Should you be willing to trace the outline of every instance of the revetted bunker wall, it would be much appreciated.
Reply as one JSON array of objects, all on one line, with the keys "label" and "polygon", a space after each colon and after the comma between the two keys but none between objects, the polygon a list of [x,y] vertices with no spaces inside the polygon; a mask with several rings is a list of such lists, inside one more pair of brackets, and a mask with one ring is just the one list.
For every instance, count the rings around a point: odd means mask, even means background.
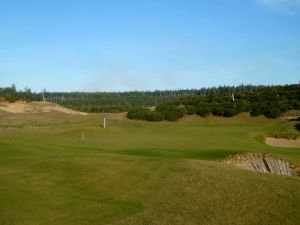
[{"label": "revetted bunker wall", "polygon": [[239,154],[229,157],[226,161],[227,163],[235,165],[246,169],[263,172],[266,173],[271,173],[284,175],[291,176],[299,176],[299,169],[288,160],[275,156],[265,154],[257,153],[241,153],[243,154]]}]

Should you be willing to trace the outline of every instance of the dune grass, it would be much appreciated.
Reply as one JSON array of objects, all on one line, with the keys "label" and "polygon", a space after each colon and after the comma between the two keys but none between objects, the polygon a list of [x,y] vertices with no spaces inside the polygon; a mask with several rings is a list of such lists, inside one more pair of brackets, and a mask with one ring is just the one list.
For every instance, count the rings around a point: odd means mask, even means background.
[{"label": "dune grass", "polygon": [[[0,224],[6,225],[93,224],[208,224],[300,224],[300,178],[270,175],[243,170],[221,162],[228,155],[240,152],[263,152],[282,156],[300,164],[300,149],[278,148],[267,146],[264,142],[264,136],[271,132],[290,132],[295,124],[274,120],[268,120],[262,117],[254,118],[244,115],[226,119],[215,117],[202,118],[196,117],[184,118],[181,122],[171,123],[165,122],[153,123],[127,120],[115,115],[105,115],[108,119],[108,129],[101,128],[100,124],[104,115],[98,114],[87,116],[71,116],[58,113],[13,115],[0,112]],[[85,135],[85,144],[80,143],[82,130]]]}]

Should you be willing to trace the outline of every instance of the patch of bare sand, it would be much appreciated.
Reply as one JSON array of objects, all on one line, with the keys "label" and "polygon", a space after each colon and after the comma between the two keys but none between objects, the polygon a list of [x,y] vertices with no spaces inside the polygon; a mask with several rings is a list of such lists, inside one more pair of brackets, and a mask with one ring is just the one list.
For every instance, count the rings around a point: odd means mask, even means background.
[{"label": "patch of bare sand", "polygon": [[50,112],[55,111],[73,115],[88,115],[87,113],[81,112],[76,111],[56,104],[55,103],[45,102],[32,102],[28,103],[20,101],[16,101],[18,102],[11,103],[5,102],[1,102],[0,106],[0,110],[5,111],[11,113],[33,113]]},{"label": "patch of bare sand", "polygon": [[271,145],[269,146],[281,147],[296,148],[300,148],[300,138],[299,138],[295,140],[284,139],[282,138],[267,137],[266,140],[266,144]]}]

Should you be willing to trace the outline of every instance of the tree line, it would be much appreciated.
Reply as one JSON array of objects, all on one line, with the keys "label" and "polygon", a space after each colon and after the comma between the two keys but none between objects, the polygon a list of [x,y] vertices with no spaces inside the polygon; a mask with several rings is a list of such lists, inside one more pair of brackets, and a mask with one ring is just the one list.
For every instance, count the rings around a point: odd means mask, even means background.
[{"label": "tree line", "polygon": [[137,108],[131,109],[126,116],[131,119],[135,119],[153,121],[160,121],[164,120],[173,121],[177,120],[185,115],[191,115],[196,114],[202,117],[205,117],[211,114],[217,116],[231,117],[243,112],[250,112],[251,116],[255,116],[264,115],[269,118],[277,118],[283,113],[289,110],[300,110],[300,86],[297,84],[294,85],[262,87],[237,92],[233,90],[228,92],[212,93],[203,96],[199,95],[182,96],[179,100],[159,105],[153,110],[146,108]]},{"label": "tree line", "polygon": [[[55,103],[77,110],[87,112],[129,112],[128,117],[134,119],[143,119],[152,121],[163,120],[175,120],[186,114],[197,114],[201,116],[205,116],[211,114],[222,116],[230,116],[235,115],[241,112],[251,112],[252,116],[264,114],[269,117],[276,117],[287,109],[299,109],[299,85],[275,86],[250,85],[228,86],[223,86],[197,89],[142,91],[118,92],[51,92],[44,90],[40,92],[34,92],[29,88],[24,88],[24,90],[18,90],[14,84],[9,87],[0,87],[0,96],[5,97],[8,101],[13,102],[18,100],[29,101],[43,101],[43,94],[46,101]],[[147,108],[156,106],[156,110],[151,110]],[[234,93],[235,101],[231,100]]]}]

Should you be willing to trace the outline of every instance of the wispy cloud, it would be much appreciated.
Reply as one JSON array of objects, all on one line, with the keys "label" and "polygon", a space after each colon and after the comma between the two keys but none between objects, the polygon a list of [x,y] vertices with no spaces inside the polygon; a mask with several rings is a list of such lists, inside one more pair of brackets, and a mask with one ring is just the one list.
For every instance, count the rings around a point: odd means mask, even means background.
[{"label": "wispy cloud", "polygon": [[256,0],[257,3],[268,8],[278,10],[285,11],[283,12],[295,13],[295,12],[300,10],[300,0]]}]

